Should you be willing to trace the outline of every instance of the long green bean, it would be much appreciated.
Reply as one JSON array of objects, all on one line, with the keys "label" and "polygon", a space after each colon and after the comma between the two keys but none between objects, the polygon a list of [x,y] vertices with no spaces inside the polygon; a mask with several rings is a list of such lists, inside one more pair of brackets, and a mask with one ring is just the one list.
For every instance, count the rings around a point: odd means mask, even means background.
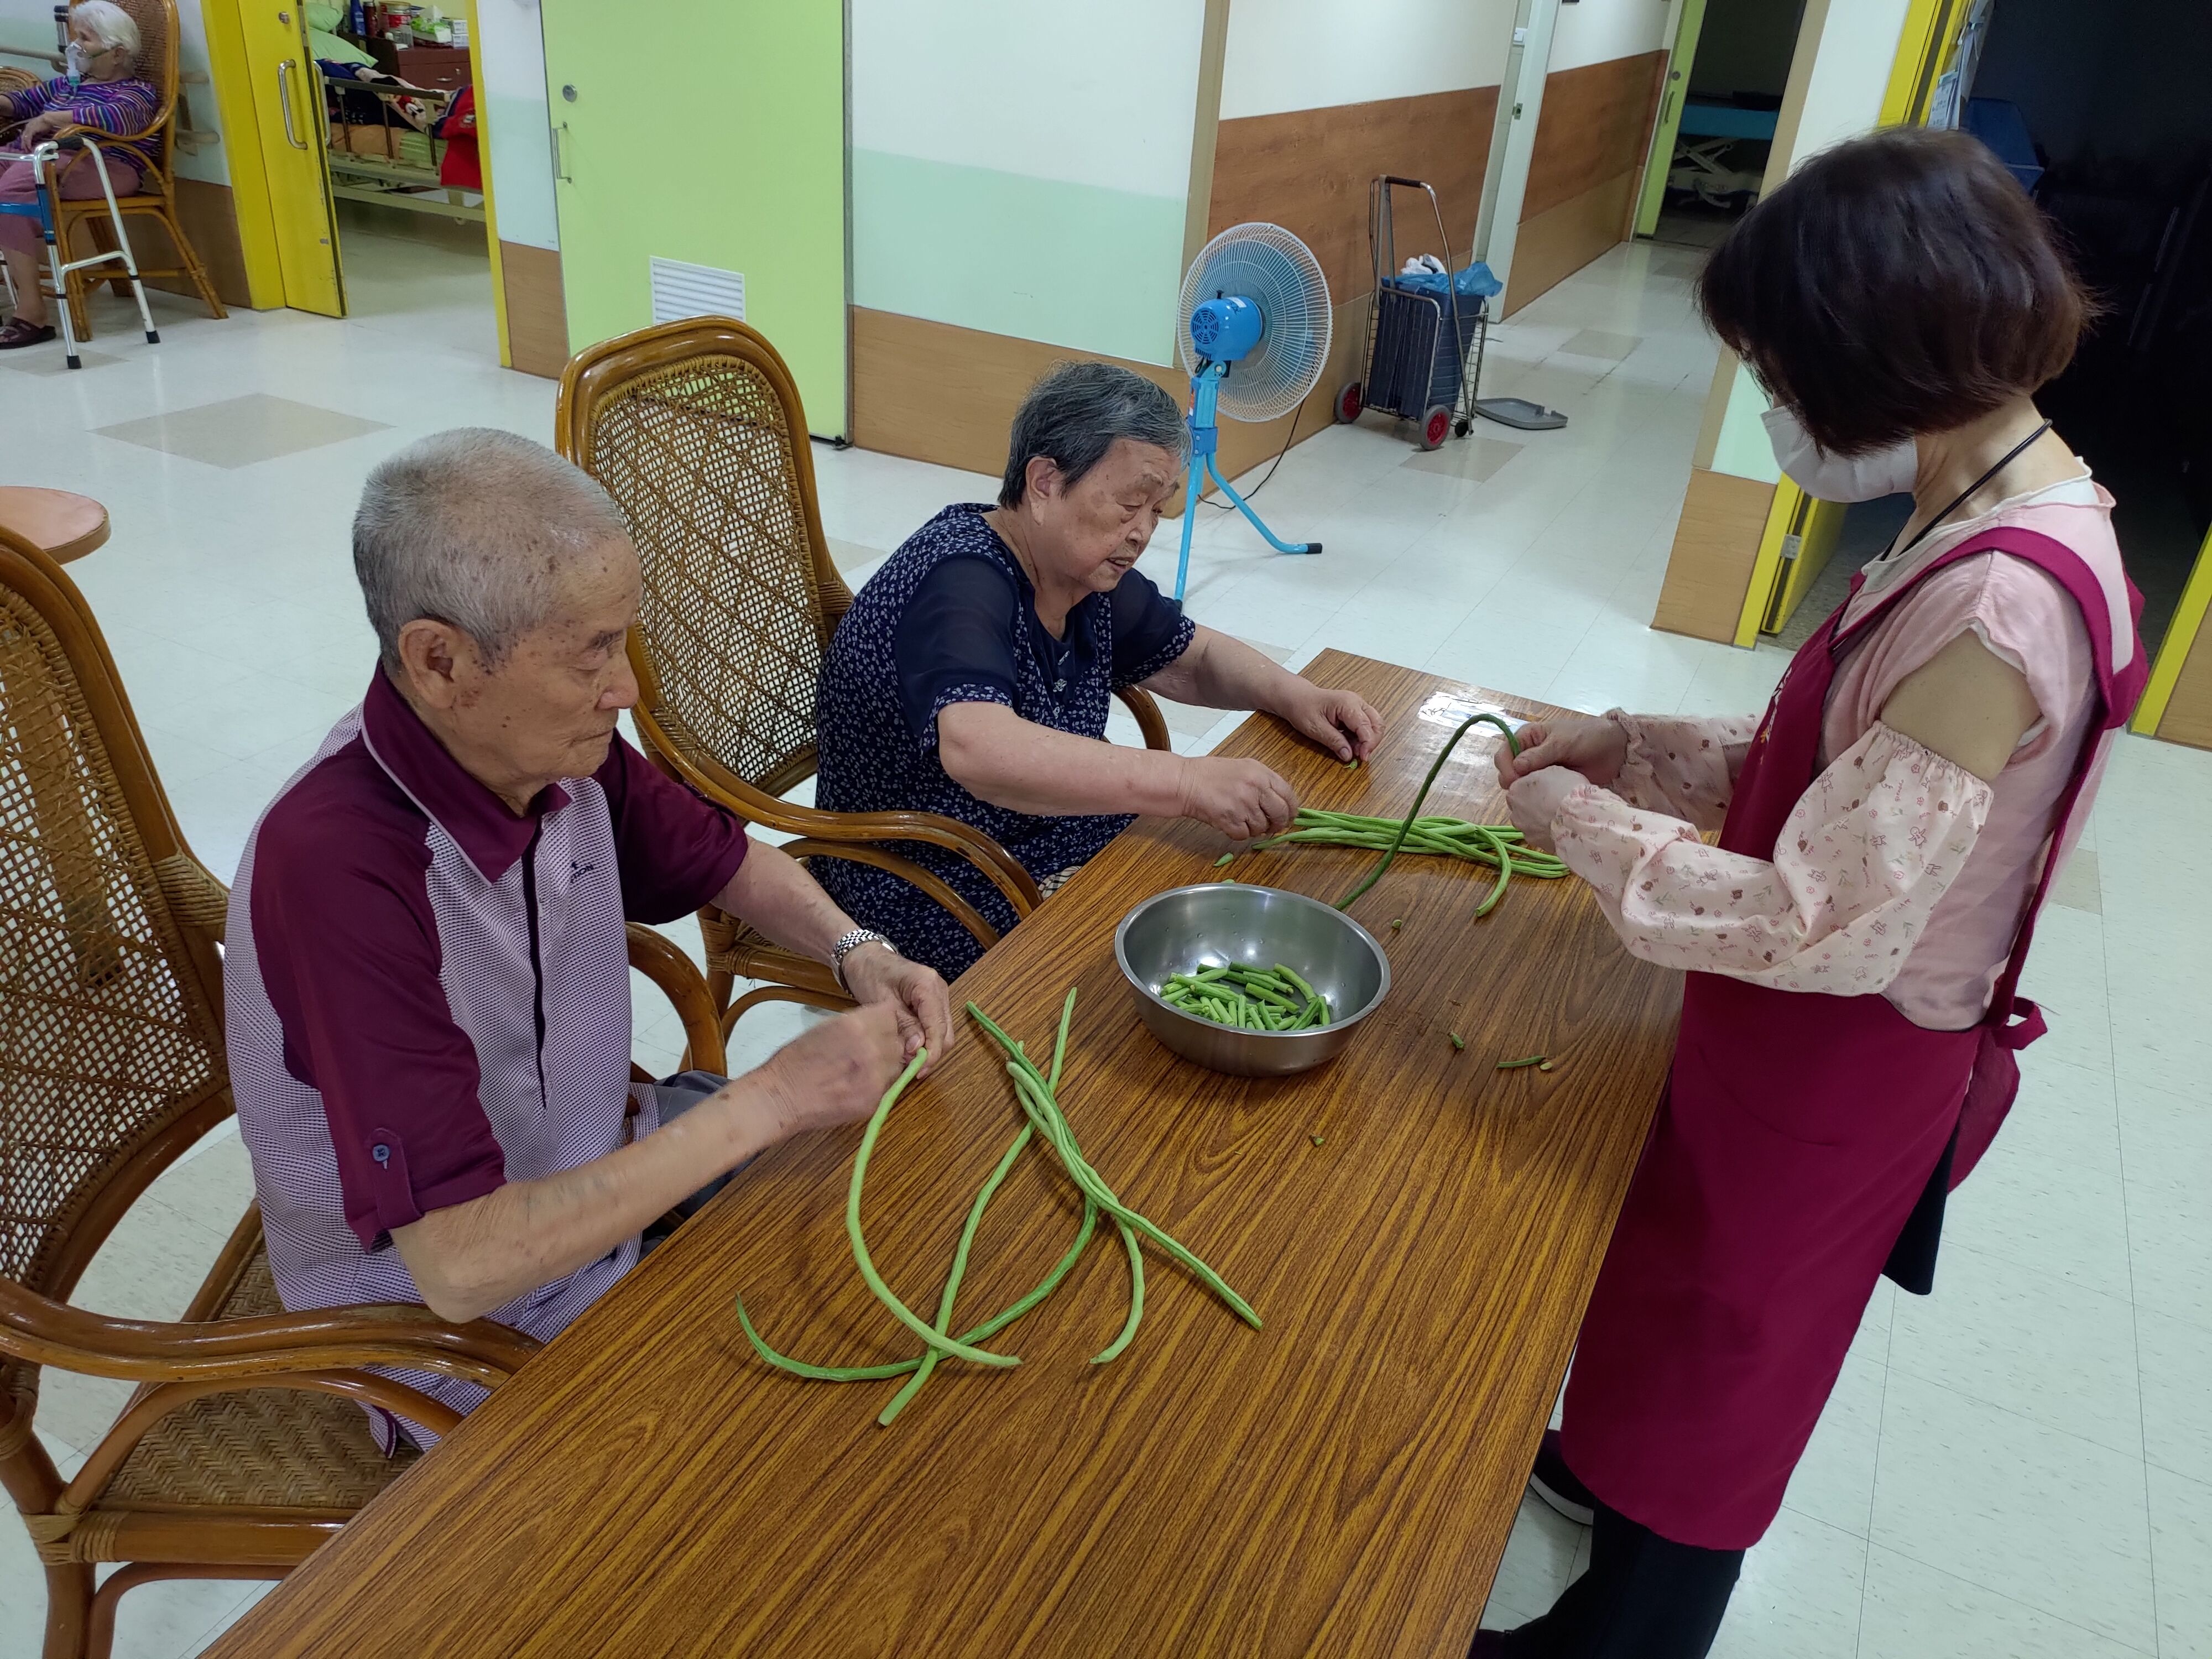
[{"label": "long green bean", "polygon": [[[1024,1123],[977,1194],[964,1223],[940,1299],[933,1328],[941,1334],[948,1334],[959,1285],[964,1273],[971,1246],[990,1199],[1003,1182],[1035,1133]],[[942,1357],[936,1348],[926,1352],[915,1373],[884,1408],[878,1419],[878,1426],[889,1426],[931,1376]]]},{"label": "long green bean", "polygon": [[[771,1348],[755,1326],[740,1297],[735,1302],[739,1325],[763,1362],[804,1378],[842,1382],[909,1377],[877,1419],[886,1426],[900,1414],[947,1355],[1001,1368],[1019,1364],[1018,1358],[975,1348],[1035,1308],[1060,1284],[1088,1244],[1102,1211],[1111,1218],[1121,1237],[1130,1268],[1130,1307],[1121,1331],[1091,1362],[1107,1364],[1126,1351],[1137,1332],[1145,1308],[1145,1276],[1140,1236],[1152,1239],[1256,1328],[1261,1319],[1211,1267],[1164,1231],[1122,1203],[1084,1157],[1055,1097],[1065,1062],[1076,993],[1071,990],[1062,1009],[1048,1073],[972,1002],[968,1010],[1005,1050],[1024,1123],[979,1191],[965,1220],[933,1325],[926,1325],[888,1289],[868,1254],[858,1217],[867,1164],[889,1111],[927,1060],[920,1053],[888,1090],[864,1131],[848,1194],[847,1225],[857,1266],[873,1295],[927,1345],[923,1355],[872,1365],[833,1367],[793,1358]],[[1041,1137],[1054,1153],[1083,1197],[1083,1217],[1075,1241],[1042,1280],[1018,1301],[956,1338],[947,1334],[969,1254],[987,1207],[1030,1142]],[[1282,1002],[1239,998],[1285,1030],[1291,1014],[1302,1022],[1327,1013],[1318,995],[1301,1007],[1288,997],[1291,988],[1309,988],[1294,973],[1280,969],[1251,970]],[[1210,988],[1232,977],[1226,965],[1179,977],[1190,988]]]},{"label": "long green bean", "polygon": [[896,1102],[927,1060],[927,1049],[920,1050],[882,1098],[864,1132],[849,1184],[846,1214],[847,1228],[856,1264],[870,1290],[893,1316],[932,1348],[979,1364],[1006,1368],[1020,1364],[1018,1357],[992,1352],[942,1334],[915,1315],[888,1286],[875,1267],[867,1249],[860,1221],[860,1206],[866,1168],[877,1139]]},{"label": "long green bean", "polygon": [[[1054,1144],[1073,1180],[1097,1201],[1102,1210],[1149,1237],[1204,1283],[1252,1327],[1261,1328],[1261,1317],[1209,1266],[1166,1231],[1122,1203],[1073,1147],[1072,1130]],[[967,1010],[1008,1054],[1008,1068],[1025,1109],[1035,1121],[1059,1115],[1046,1079],[1039,1073],[1021,1048],[972,1001]],[[1041,1122],[1039,1130],[1053,1140],[1050,1131]]]},{"label": "long green bean", "polygon": [[[841,1382],[882,1380],[915,1371],[923,1364],[921,1356],[894,1362],[854,1367],[823,1366],[783,1355],[766,1343],[752,1323],[740,1297],[735,1299],[738,1321],[757,1353],[766,1363],[793,1374],[814,1380]],[[959,1334],[961,1341],[971,1343],[984,1342],[1026,1315],[1057,1289],[1088,1244],[1095,1229],[1097,1208],[1086,1194],[1083,1220],[1075,1242],[1042,1281],[1018,1301],[985,1322]]]},{"label": "long green bean", "polygon": [[[1256,1329],[1261,1324],[1257,1315],[1209,1266],[1155,1224],[1123,1204],[1084,1159],[1070,1133],[1062,1134],[1056,1144],[1071,1176],[1098,1201],[1103,1211],[1149,1237],[1205,1283]],[[1033,1069],[1010,1066],[1017,1087],[1029,1103],[1042,1112],[1045,1106],[1041,1081]]]},{"label": "long green bean", "polygon": [[1510,725],[1502,717],[1485,712],[1473,714],[1455,729],[1432,763],[1411,808],[1399,826],[1395,838],[1373,870],[1334,907],[1343,911],[1371,888],[1389,869],[1420,812],[1420,809],[1443,763],[1462,737],[1477,723],[1488,723],[1498,728],[1511,754],[1518,755],[1518,742]]},{"label": "long green bean", "polygon": [[[1035,1129],[1042,1133],[1085,1194],[1087,1215],[1100,1202],[1096,1194],[1105,1191],[1104,1185],[1083,1159],[1071,1128],[1048,1088],[1042,1095],[1025,1093],[1025,1087],[1047,1081],[1040,1078],[1019,1044],[1015,1044],[1007,1068],[1016,1081],[1018,1099]],[[1110,1346],[1091,1359],[1093,1364],[1109,1363],[1124,1351],[1134,1336],[1143,1316],[1144,1271],[1136,1235],[1121,1215],[1109,1212],[1130,1259],[1132,1300],[1123,1328]],[[1068,1006],[1071,1010],[1075,993],[1071,991]]]},{"label": "long green bean", "polygon": [[[975,1234],[988,1203],[1035,1134],[1034,1127],[1024,1122],[999,1164],[978,1192],[961,1234],[938,1310],[935,1328],[941,1334],[950,1330],[951,1314]],[[889,1426],[929,1379],[942,1358],[939,1351],[933,1348],[923,1356],[915,1375],[884,1407],[878,1420],[879,1426]],[[1056,1089],[1064,1061],[1077,992],[1072,988],[1065,1003],[1055,1039],[1050,1078]],[[1077,1250],[1087,1241],[1097,1211],[1085,1194],[1085,1219]],[[1133,1316],[1121,1342],[1108,1357],[1117,1354],[1135,1330]],[[1141,1306],[1141,1266],[1134,1300],[1137,1308]]]}]

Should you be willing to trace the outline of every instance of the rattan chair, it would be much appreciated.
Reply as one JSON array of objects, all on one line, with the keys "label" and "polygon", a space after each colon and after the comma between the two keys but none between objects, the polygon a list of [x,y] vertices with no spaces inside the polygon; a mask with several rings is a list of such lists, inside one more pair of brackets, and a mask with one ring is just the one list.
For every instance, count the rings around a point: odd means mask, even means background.
[{"label": "rattan chair", "polygon": [[[987,834],[952,818],[917,812],[834,813],[779,799],[816,771],[815,695],[824,653],[852,599],[830,556],[823,529],[805,416],[796,386],[781,356],[758,331],[728,318],[702,318],[641,330],[586,349],[564,368],[556,416],[557,448],[606,487],[628,525],[643,562],[644,605],[629,647],[641,692],[634,716],[647,748],[667,770],[748,821],[799,838],[784,848],[794,856],[847,858],[898,874],[943,904],[984,948],[997,941],[996,928],[935,874],[883,845],[921,842],[963,856],[1025,917],[1040,901],[1030,874]],[[836,1009],[850,1005],[826,967],[775,945],[711,906],[700,915],[714,996],[726,1006],[725,1033],[748,1008],[771,999]],[[1151,696],[1133,687],[1121,693],[1152,748],[1169,748],[1168,728]],[[732,1004],[727,1000],[738,977],[762,982]]]},{"label": "rattan chair", "polygon": [[[118,198],[117,207],[126,218],[136,216],[158,219],[172,240],[181,264],[155,268],[139,259],[140,280],[180,276],[189,279],[214,318],[226,318],[226,310],[179,218],[174,191],[174,130],[179,94],[179,21],[175,0],[116,0],[138,25],[142,46],[135,72],[153,83],[161,99],[155,113],[143,131],[118,136],[82,128],[64,128],[64,135],[82,133],[100,142],[118,138],[152,142],[161,164],[146,170],[135,193]],[[130,295],[129,279],[112,264],[70,273],[64,278],[77,338],[91,338],[86,294],[100,282],[112,281],[118,295]],[[96,196],[85,200],[56,199],[56,235],[67,259],[79,227],[107,224],[106,200]]]},{"label": "rattan chair", "polygon": [[[384,1406],[442,1433],[459,1421],[449,1407],[363,1366],[404,1366],[496,1387],[527,1359],[538,1344],[492,1322],[449,1326],[420,1306],[374,1306],[285,1314],[270,1280],[258,1210],[249,1207],[180,1322],[106,1317],[67,1304],[82,1273],[131,1205],[177,1156],[232,1111],[223,1041],[219,955],[228,896],[185,847],[96,624],[70,580],[41,552],[0,529],[0,1480],[20,1510],[46,1571],[47,1659],[107,1653],[117,1600],[133,1585],[167,1577],[281,1578],[406,1466],[378,1454],[360,1406]],[[115,1427],[65,1481],[33,1431],[42,1367],[141,1382]],[[637,930],[631,960],[672,987],[699,1065],[721,1064],[716,1012],[698,970],[664,939]],[[94,1590],[96,1565],[128,1564]]]}]

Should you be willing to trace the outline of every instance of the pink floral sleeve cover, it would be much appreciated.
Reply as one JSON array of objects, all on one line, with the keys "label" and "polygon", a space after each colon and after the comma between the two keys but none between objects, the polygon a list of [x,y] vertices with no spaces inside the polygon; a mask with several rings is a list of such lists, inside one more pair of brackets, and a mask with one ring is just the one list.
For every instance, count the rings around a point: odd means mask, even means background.
[{"label": "pink floral sleeve cover", "polygon": [[1559,854],[1589,884],[1631,953],[1663,966],[1710,971],[1781,989],[1844,994],[1877,994],[1889,985],[1973,846],[1993,800],[1990,785],[1879,720],[1817,778],[1787,821],[1771,863],[1703,844],[1698,830],[1719,827],[1756,724],[1747,720],[1649,720],[1614,714],[1630,738],[1628,760],[1611,790],[1588,783],[1565,797],[1553,825]]},{"label": "pink floral sleeve cover", "polygon": [[1627,735],[1627,758],[1610,788],[1632,805],[1684,818],[1701,831],[1719,830],[1724,820],[1737,776],[1757,731],[1756,719],[1691,720],[1632,715],[1616,708],[1607,715]]}]

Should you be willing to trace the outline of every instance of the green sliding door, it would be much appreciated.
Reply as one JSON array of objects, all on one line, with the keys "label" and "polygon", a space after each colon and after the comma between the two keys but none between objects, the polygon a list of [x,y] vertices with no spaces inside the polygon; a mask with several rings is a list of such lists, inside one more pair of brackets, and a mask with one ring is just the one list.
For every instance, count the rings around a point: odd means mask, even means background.
[{"label": "green sliding door", "polygon": [[653,6],[611,7],[572,0],[543,0],[542,12],[565,304],[571,350],[657,321],[705,313],[739,315],[769,338],[792,367],[814,433],[838,436],[848,431],[844,9],[834,0],[657,0]]}]

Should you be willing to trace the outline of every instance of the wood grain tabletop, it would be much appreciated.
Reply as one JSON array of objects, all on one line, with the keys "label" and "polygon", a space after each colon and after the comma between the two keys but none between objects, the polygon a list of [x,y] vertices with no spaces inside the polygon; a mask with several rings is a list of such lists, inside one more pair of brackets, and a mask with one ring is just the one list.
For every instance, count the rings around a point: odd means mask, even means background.
[{"label": "wood grain tabletop", "polygon": [[[1334,1063],[1291,1079],[1236,1080],[1174,1058],[1142,1030],[1112,957],[1112,930],[1130,905],[1163,888],[1213,878],[1223,840],[1199,824],[1145,820],[1116,842],[956,986],[1041,1054],[1069,986],[1081,989],[1060,1098],[1089,1160],[1122,1196],[1217,1267],[1265,1319],[1251,1330],[1165,1257],[1150,1252],[1143,1328],[1119,1360],[1091,1365],[1125,1315],[1127,1264],[1106,1226],[1054,1296],[990,1345],[1024,1361],[1008,1370],[948,1363],[890,1430],[874,1419],[899,1382],[823,1384],[774,1371],[753,1355],[732,1311],[738,1291],[769,1343],[822,1364],[876,1364],[918,1351],[859,1279],[842,1221],[857,1127],[784,1146],[758,1161],[210,1650],[218,1656],[635,1655],[863,1656],[1465,1655],[1670,1060],[1680,980],[1626,956],[1579,883],[1522,881],[1480,922],[1488,872],[1435,858],[1402,859],[1353,911],[1389,948],[1394,991]],[[933,1310],[969,1203],[1021,1123],[1008,1079],[972,1024],[946,1063],[901,1101],[871,1162],[866,1218],[874,1261],[909,1306]],[[1267,760],[1312,805],[1398,815],[1451,726],[1478,706],[1539,716],[1547,708],[1332,651],[1307,672],[1366,695],[1389,722],[1374,761],[1348,771],[1263,716],[1247,721],[1219,751]],[[1073,1238],[1080,1200],[1036,1146],[1002,1188],[975,1242],[957,1329],[1027,1291]],[[1335,899],[1373,855],[1308,847],[1239,858],[1236,878]],[[1441,773],[1427,810],[1503,822],[1486,728],[1476,728]],[[1542,1051],[1556,1069],[1498,1072],[1496,1060]]]}]

